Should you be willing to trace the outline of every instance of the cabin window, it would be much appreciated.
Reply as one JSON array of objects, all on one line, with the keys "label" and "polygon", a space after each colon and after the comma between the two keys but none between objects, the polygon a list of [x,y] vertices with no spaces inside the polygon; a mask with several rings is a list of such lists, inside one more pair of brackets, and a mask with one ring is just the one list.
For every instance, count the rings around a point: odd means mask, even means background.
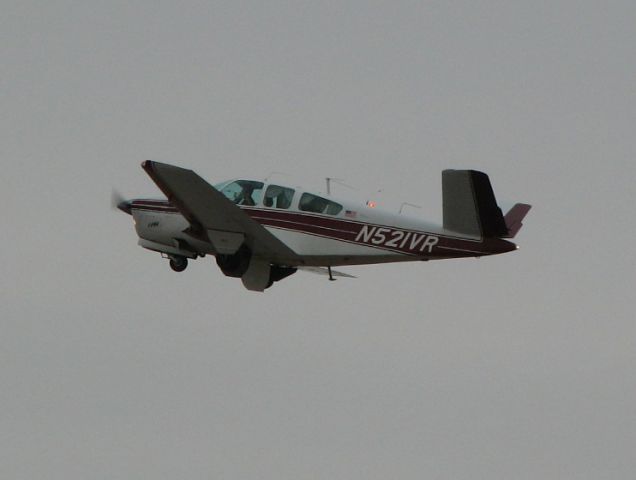
[{"label": "cabin window", "polygon": [[266,190],[263,201],[263,205],[270,208],[287,209],[290,207],[295,190],[293,189],[276,185],[270,185]]},{"label": "cabin window", "polygon": [[317,213],[324,213],[330,215],[337,215],[343,209],[342,205],[318,196],[308,193],[304,193],[301,197],[299,203],[299,210]]},{"label": "cabin window", "polygon": [[238,205],[253,206],[259,203],[260,201],[264,184],[261,182],[246,180],[236,180],[238,181],[231,182],[221,188],[220,192],[227,198],[234,203]]}]

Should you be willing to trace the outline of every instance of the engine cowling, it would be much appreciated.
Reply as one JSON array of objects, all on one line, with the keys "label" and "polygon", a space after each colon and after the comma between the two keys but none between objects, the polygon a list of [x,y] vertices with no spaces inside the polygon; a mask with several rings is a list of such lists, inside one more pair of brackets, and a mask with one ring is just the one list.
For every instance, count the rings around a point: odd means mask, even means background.
[{"label": "engine cowling", "polygon": [[250,249],[243,244],[236,253],[230,255],[226,254],[216,254],[216,260],[217,264],[223,273],[227,276],[237,278],[242,277],[248,269],[250,264],[250,260],[252,255]]}]

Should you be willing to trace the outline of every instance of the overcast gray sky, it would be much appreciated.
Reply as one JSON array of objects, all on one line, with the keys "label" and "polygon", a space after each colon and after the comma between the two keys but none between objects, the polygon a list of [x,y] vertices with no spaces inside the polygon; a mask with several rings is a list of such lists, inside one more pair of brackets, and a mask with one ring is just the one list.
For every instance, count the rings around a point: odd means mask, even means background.
[{"label": "overcast gray sky", "polygon": [[[0,291],[0,477],[8,479],[240,478],[245,479],[631,479],[636,468],[635,196],[636,109],[636,3],[581,1],[331,2],[137,2],[2,1],[0,20],[0,142],[3,216]],[[260,295],[246,291],[237,279],[224,278],[210,258],[193,262],[184,274],[174,274],[160,257],[137,246],[131,218],[108,209],[111,186],[131,197],[160,195],[138,164],[148,158],[192,168],[211,182],[279,171],[321,188],[326,175],[345,179],[365,201],[373,191],[388,209],[407,201],[424,206],[414,214],[441,220],[441,169],[478,168],[489,173],[501,206],[522,200],[535,205],[518,237],[521,251],[491,258],[349,268],[360,279],[331,281],[301,272]]]}]

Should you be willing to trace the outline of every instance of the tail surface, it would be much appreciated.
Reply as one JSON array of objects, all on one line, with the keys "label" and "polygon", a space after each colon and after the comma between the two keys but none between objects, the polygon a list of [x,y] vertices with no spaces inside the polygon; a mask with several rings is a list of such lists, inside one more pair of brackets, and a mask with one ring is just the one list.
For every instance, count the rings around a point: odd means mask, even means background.
[{"label": "tail surface", "polygon": [[521,221],[530,208],[527,204],[517,204],[504,217],[497,203],[489,178],[485,173],[473,170],[443,170],[442,175],[443,201],[443,228],[464,235],[485,238],[512,238],[518,231],[521,226]]},{"label": "tail surface", "polygon": [[523,225],[522,221],[527,214],[531,208],[531,205],[519,203],[517,203],[507,212],[504,218],[508,232],[506,238],[514,238]]}]

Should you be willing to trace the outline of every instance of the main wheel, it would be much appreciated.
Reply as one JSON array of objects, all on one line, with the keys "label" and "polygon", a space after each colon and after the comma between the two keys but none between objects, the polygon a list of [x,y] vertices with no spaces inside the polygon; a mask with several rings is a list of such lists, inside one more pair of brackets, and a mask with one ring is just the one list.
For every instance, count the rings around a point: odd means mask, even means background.
[{"label": "main wheel", "polygon": [[170,266],[174,272],[181,272],[185,270],[187,268],[188,262],[187,258],[182,256],[174,256],[170,258]]}]

